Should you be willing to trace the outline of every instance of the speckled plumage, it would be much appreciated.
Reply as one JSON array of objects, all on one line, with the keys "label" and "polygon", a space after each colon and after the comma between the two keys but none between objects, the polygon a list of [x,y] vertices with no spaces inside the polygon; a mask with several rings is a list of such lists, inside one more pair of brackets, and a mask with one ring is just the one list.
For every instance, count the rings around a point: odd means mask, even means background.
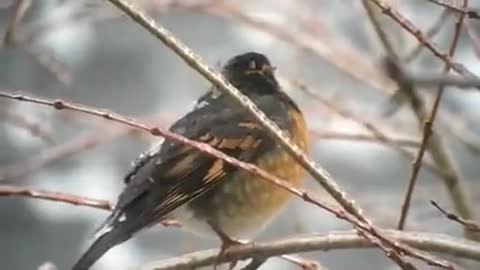
[{"label": "speckled plumage", "polygon": [[[105,222],[100,234],[93,244],[76,264],[72,270],[86,270],[111,247],[127,240],[135,233],[164,219],[178,219],[187,229],[201,233],[216,232],[224,241],[225,237],[247,237],[267,224],[280,210],[291,195],[266,181],[213,157],[197,151],[188,146],[167,141],[159,147],[142,155],[125,179],[126,187],[120,195],[115,209]],[[229,96],[222,94],[217,90],[212,89],[199,98],[194,109],[176,122],[169,130],[191,139],[204,142],[219,150],[240,160],[252,163],[269,172],[296,185],[300,184],[302,169],[268,134],[247,111],[236,104]],[[273,74],[273,69],[265,56],[255,53],[247,53],[231,58],[223,68],[222,73],[231,83],[247,96],[272,120],[283,130],[288,133],[301,148],[307,150],[307,134],[304,120],[300,111],[293,101],[281,90]]]}]

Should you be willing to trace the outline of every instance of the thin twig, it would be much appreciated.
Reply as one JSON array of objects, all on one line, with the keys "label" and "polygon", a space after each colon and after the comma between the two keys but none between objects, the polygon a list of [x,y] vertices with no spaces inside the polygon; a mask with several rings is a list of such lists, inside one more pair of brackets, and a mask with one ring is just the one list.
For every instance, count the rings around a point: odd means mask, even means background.
[{"label": "thin twig", "polygon": [[16,0],[15,4],[14,5],[14,10],[11,18],[8,24],[7,25],[5,33],[3,40],[3,45],[6,46],[10,46],[14,44],[15,42],[15,35],[17,31],[17,27],[25,15],[27,11],[31,4],[31,0]]},{"label": "thin twig", "polygon": [[35,50],[31,44],[35,44],[30,39],[30,42],[26,42],[17,38],[18,25],[22,20],[31,4],[31,0],[17,0],[14,7],[13,15],[7,27],[7,29],[3,39],[3,45],[12,47],[15,46],[22,50],[44,69],[63,85],[68,86],[72,80],[71,76],[52,56],[48,55],[44,52],[39,52]]},{"label": "thin twig", "polygon": [[[28,175],[52,163],[61,159],[64,159],[79,153],[93,148],[103,143],[108,142],[118,137],[126,135],[139,135],[139,130],[135,128],[127,126],[122,126],[117,129],[116,127],[107,127],[101,126],[97,130],[84,134],[78,136],[64,143],[53,146],[33,156],[25,161],[11,164],[0,167],[0,181],[17,179]],[[153,120],[164,119],[163,114],[154,114],[156,115],[146,117],[145,122],[153,122]]]},{"label": "thin twig", "polygon": [[465,227],[465,229],[472,231],[479,232],[480,232],[480,223],[477,222],[473,220],[470,220],[462,218],[457,215],[448,212],[439,206],[435,201],[431,200],[431,204],[447,217],[449,219],[459,223]]},{"label": "thin twig", "polygon": [[60,144],[43,151],[39,154],[34,156],[26,161],[0,167],[0,181],[16,179],[23,177],[57,160],[68,157],[83,150],[89,149],[101,143],[110,140],[118,134],[109,134],[108,132],[102,131],[102,136],[99,136],[100,132],[95,132],[81,135],[64,144]]},{"label": "thin twig", "polygon": [[[443,11],[438,17],[428,30],[425,31],[425,35],[427,39],[430,39],[440,32],[440,31],[445,23],[448,22],[448,18],[451,14],[451,13],[448,9],[444,9]],[[420,43],[418,43],[403,59],[404,63],[409,63],[417,58],[420,53],[422,52],[425,47]]]},{"label": "thin twig", "polygon": [[414,84],[418,86],[425,87],[453,86],[460,88],[467,88],[480,87],[480,78],[457,76],[459,75],[449,75],[444,72],[441,74],[430,74],[424,73],[412,72],[406,68],[399,62],[392,59],[387,59],[384,64],[385,69],[388,76],[400,84],[404,84],[409,85]]},{"label": "thin twig", "polygon": [[242,270],[256,270],[262,265],[266,262],[267,258],[264,258],[254,257],[250,263],[241,269]]},{"label": "thin twig", "polygon": [[[4,120],[7,123],[9,123],[19,128],[23,129],[27,131],[34,137],[41,139],[45,143],[49,145],[54,145],[55,141],[51,133],[40,124],[29,120],[22,116],[8,111],[1,108],[0,111],[0,119]],[[0,180],[1,182],[1,175]]]},{"label": "thin twig", "polygon": [[19,44],[19,47],[37,63],[40,67],[48,72],[54,79],[60,83],[65,86],[69,86],[72,82],[73,79],[71,74],[67,70],[64,66],[51,55],[46,52],[40,52],[35,49],[31,46],[26,44]]},{"label": "thin twig", "polygon": [[[381,143],[387,146],[391,145],[386,144],[379,139],[373,135],[346,132],[338,131],[324,131],[310,130],[310,132],[315,139],[326,140],[343,140],[363,142]],[[406,147],[415,148],[420,146],[419,142],[415,140],[410,138],[395,137],[389,136],[389,141],[393,142],[397,145],[402,147]]]},{"label": "thin twig", "polygon": [[480,19],[480,12],[476,10],[466,8],[464,5],[464,7],[460,7],[454,4],[448,2],[452,2],[450,1],[446,2],[448,1],[430,0],[425,0],[432,3],[443,7],[449,10],[453,10],[453,11],[461,13],[462,15],[467,17],[470,19]]},{"label": "thin twig", "polygon": [[306,259],[298,256],[292,255],[283,255],[279,258],[285,259],[284,260],[296,265],[300,267],[301,270],[326,270],[328,269],[319,263],[319,262],[311,260]]},{"label": "thin twig", "polygon": [[468,35],[471,40],[473,50],[477,58],[480,58],[480,37],[472,25],[470,21],[466,21],[464,24]]},{"label": "thin twig", "polygon": [[9,185],[0,185],[0,197],[15,197],[19,196],[23,197],[40,199],[66,203],[79,206],[84,206],[91,207],[99,209],[111,211],[113,208],[112,204],[109,201],[105,200],[94,199],[75,195],[57,192],[52,192],[34,188],[17,186]]}]

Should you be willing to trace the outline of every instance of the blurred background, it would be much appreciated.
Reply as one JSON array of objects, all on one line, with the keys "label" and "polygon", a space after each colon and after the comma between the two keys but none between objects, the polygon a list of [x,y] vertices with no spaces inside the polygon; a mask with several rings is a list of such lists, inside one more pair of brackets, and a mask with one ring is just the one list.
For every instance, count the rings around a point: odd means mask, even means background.
[{"label": "blurred background", "polygon": [[[383,74],[381,62],[385,52],[374,31],[361,1],[304,0],[220,1],[192,0],[129,0],[174,33],[212,66],[217,68],[231,56],[248,51],[266,53],[278,70],[285,91],[295,99],[307,117],[311,136],[310,156],[325,167],[375,222],[384,227],[396,228],[412,167],[412,162],[420,142],[422,125],[407,102],[392,103],[391,98],[397,86]],[[0,47],[0,90],[7,92],[20,91],[40,97],[64,99],[128,115],[165,128],[191,108],[195,99],[211,85],[142,28],[120,13],[108,1],[84,0],[3,0],[0,4],[0,31],[3,41]],[[129,171],[131,162],[154,142],[154,138],[98,118],[0,98],[0,184],[18,185],[114,201],[123,187],[123,176]],[[90,242],[94,231],[107,215],[107,211],[55,202],[15,197],[0,197],[0,259],[3,269],[25,270],[36,269],[46,262],[52,262],[60,269],[68,269]],[[435,128],[458,179],[463,183],[465,199],[475,211],[480,203],[480,144],[479,93],[449,87],[442,101]],[[219,246],[218,240],[197,237],[180,229],[157,226],[114,248],[97,263],[95,269],[124,269],[154,260],[173,257],[189,252]],[[411,209],[406,224],[407,230],[440,232],[462,237],[462,226],[445,219],[428,201],[433,200],[455,213],[455,206],[439,171],[445,170],[426,153],[413,196]],[[272,240],[297,234],[352,229],[348,224],[298,199],[294,199],[287,209],[255,240]],[[457,14],[426,1],[386,1],[421,29],[444,52],[448,51]],[[397,52],[413,72],[440,73],[444,65],[389,18],[374,9]],[[332,250],[301,255],[316,260],[329,269],[397,269],[379,250]],[[455,59],[474,73],[480,74],[480,21],[468,20],[461,34]],[[300,269],[296,265],[277,259],[271,259],[260,269]],[[305,177],[305,187],[321,196],[326,202],[335,203],[310,177]],[[418,89],[429,113],[435,92],[430,89]],[[395,147],[373,135],[371,126],[395,144]],[[471,1],[470,8],[480,8],[480,1]]]}]

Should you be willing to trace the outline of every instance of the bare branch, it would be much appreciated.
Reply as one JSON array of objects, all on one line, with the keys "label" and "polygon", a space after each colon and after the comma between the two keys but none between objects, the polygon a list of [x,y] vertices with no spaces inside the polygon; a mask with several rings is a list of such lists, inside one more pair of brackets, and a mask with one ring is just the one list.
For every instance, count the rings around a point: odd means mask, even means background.
[{"label": "bare branch", "polygon": [[432,3],[446,8],[446,9],[461,13],[462,15],[467,17],[470,19],[480,19],[480,12],[476,10],[472,9],[469,9],[464,6],[465,7],[460,7],[454,4],[450,3],[452,1],[426,0]]},{"label": "bare branch", "polygon": [[[385,143],[373,135],[366,134],[352,133],[337,131],[321,131],[311,130],[310,132],[316,139],[327,140],[345,140],[363,142],[370,142],[383,144]],[[396,137],[390,137],[389,140],[400,146],[414,148],[419,146],[421,144],[415,140],[410,138]],[[390,146],[386,144],[385,145]]]},{"label": "bare branch", "polygon": [[[425,31],[425,36],[429,39],[433,37],[438,33],[439,33],[445,23],[448,22],[448,17],[449,17],[451,13],[449,10],[445,9],[438,17],[428,30]],[[410,51],[403,59],[404,62],[408,63],[416,59],[421,52],[422,52],[424,48],[423,44],[419,43],[420,44],[417,44],[415,48]]]},{"label": "bare branch", "polygon": [[[283,254],[287,254],[318,251],[325,251],[356,248],[370,248],[374,246],[371,243],[358,235],[355,231],[346,231],[342,232],[333,232],[328,234],[322,235],[299,237],[294,237],[267,243],[257,243],[253,245],[244,245],[230,249],[228,258],[222,258],[222,262],[226,262],[249,259],[253,256],[260,255],[266,257],[277,256]],[[478,243],[439,234],[410,232],[405,232],[390,230],[381,231],[396,241],[401,242],[426,251],[434,252],[438,252],[472,260],[480,261],[480,246]],[[147,263],[141,266],[131,268],[131,270],[179,270],[197,268],[212,265],[217,261],[218,250],[214,249],[212,250],[200,251],[188,254],[175,258]]]},{"label": "bare branch", "polygon": [[369,0],[374,3],[380,8],[381,8],[384,14],[390,17],[394,20],[403,28],[411,34],[422,44],[428,49],[437,57],[443,61],[448,67],[453,69],[456,72],[461,75],[469,77],[478,77],[463,65],[454,61],[451,56],[447,53],[443,53],[437,46],[430,42],[424,34],[410,21],[401,14],[395,10],[383,0]]},{"label": "bare branch", "polygon": [[418,86],[425,87],[454,86],[460,88],[469,88],[480,87],[480,78],[468,77],[462,77],[453,75],[449,75],[445,73],[441,74],[436,74],[416,73],[412,72],[405,68],[402,64],[397,61],[393,61],[392,59],[388,59],[385,63],[384,67],[387,72],[389,77],[396,81],[400,84],[405,85],[414,84]]},{"label": "bare branch", "polygon": [[449,219],[459,223],[462,225],[468,230],[479,232],[480,232],[480,223],[477,222],[472,220],[468,220],[460,217],[452,213],[450,213],[445,210],[438,205],[435,201],[431,200],[430,203]]},{"label": "bare branch", "polygon": [[5,34],[3,40],[3,45],[8,46],[13,45],[15,41],[15,36],[17,28],[18,25],[25,15],[27,11],[31,4],[31,0],[16,0],[15,4],[14,5],[14,10],[11,18],[7,26]]},{"label": "bare branch", "polygon": [[95,199],[73,195],[64,193],[47,191],[33,188],[17,186],[7,185],[0,185],[0,197],[12,197],[17,196],[31,198],[35,198],[66,203],[79,206],[84,206],[91,207],[104,210],[112,210],[113,208],[112,204],[108,201]]},{"label": "bare branch", "polygon": [[[36,123],[25,118],[20,115],[10,112],[2,108],[0,111],[0,119],[3,119],[7,123],[9,123],[19,128],[24,129],[29,132],[32,136],[41,139],[45,143],[49,145],[55,144],[55,140],[53,138],[52,134],[39,123]],[[1,181],[1,175],[0,178]]]}]

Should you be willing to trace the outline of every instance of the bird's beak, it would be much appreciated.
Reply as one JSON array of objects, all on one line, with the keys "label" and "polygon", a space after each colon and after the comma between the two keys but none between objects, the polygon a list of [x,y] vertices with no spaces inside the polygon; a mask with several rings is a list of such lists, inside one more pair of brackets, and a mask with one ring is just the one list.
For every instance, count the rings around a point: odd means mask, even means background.
[{"label": "bird's beak", "polygon": [[246,71],[246,74],[254,74],[265,75],[271,73],[273,73],[276,69],[277,68],[267,64],[265,64],[263,65],[262,65],[261,69],[257,70],[250,70]]},{"label": "bird's beak", "polygon": [[262,64],[261,72],[262,74],[269,73],[273,73],[276,69],[277,68],[267,64],[264,64],[263,66]]}]

